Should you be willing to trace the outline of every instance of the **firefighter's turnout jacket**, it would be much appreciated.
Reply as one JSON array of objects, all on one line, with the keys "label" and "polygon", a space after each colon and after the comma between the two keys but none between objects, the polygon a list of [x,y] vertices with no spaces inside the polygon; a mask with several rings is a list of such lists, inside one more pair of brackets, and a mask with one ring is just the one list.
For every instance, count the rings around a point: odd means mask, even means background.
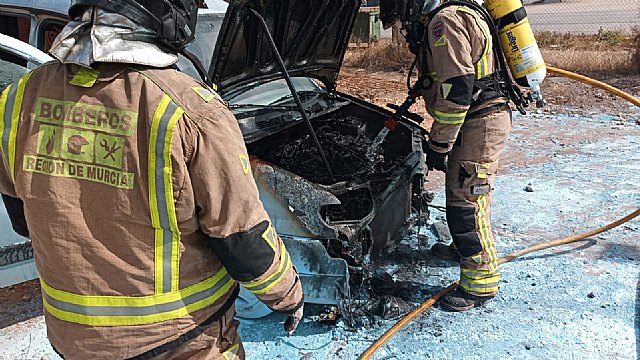
[{"label": "firefighter's turnout jacket", "polygon": [[490,225],[490,204],[494,178],[498,165],[498,158],[504,146],[511,128],[511,112],[508,106],[508,99],[499,92],[496,77],[491,33],[487,24],[477,12],[466,6],[449,5],[434,14],[426,26],[426,40],[421,53],[421,76],[428,76],[432,81],[432,87],[422,90],[428,112],[434,120],[430,134],[429,146],[437,152],[449,154],[446,178],[447,218],[452,237],[461,255],[461,267],[460,286],[476,295],[493,295],[498,291],[499,275],[497,268],[497,257]]},{"label": "firefighter's turnout jacket", "polygon": [[0,192],[22,199],[41,283],[49,340],[68,359],[105,359],[148,358],[196,336],[231,309],[241,283],[274,310],[293,311],[303,302],[300,282],[290,258],[260,202],[243,139],[236,120],[216,94],[206,86],[173,69],[134,68],[123,64],[103,64],[94,69],[55,62],[43,65],[5,90],[0,99]]}]

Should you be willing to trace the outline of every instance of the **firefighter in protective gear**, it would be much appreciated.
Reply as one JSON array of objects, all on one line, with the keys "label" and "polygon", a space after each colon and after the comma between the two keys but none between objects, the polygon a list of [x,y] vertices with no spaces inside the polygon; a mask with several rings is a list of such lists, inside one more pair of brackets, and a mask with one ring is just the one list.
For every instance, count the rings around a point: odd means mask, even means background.
[{"label": "firefighter in protective gear", "polygon": [[418,58],[420,75],[430,79],[431,86],[422,90],[428,112],[434,120],[426,148],[428,166],[430,170],[446,171],[446,216],[453,242],[449,251],[458,253],[460,260],[460,279],[458,287],[441,301],[442,307],[454,311],[464,311],[494,297],[499,290],[499,275],[496,250],[490,223],[490,207],[494,181],[498,167],[498,159],[508,138],[511,127],[511,112],[507,98],[500,89],[493,50],[491,31],[482,16],[470,6],[451,5],[439,7],[425,17],[425,33]]},{"label": "firefighter in protective gear", "polygon": [[237,121],[212,88],[174,69],[178,51],[191,40],[185,34],[195,31],[196,4],[192,1],[77,1],[70,8],[71,21],[57,38],[51,52],[57,59],[34,70],[6,89],[0,99],[0,193],[22,200],[40,276],[48,336],[55,350],[66,359],[243,359],[244,353],[234,318],[234,302],[241,284],[272,309],[292,314],[284,330],[292,332],[302,316],[303,298],[300,280],[288,253],[261,204],[251,171],[248,154]]}]

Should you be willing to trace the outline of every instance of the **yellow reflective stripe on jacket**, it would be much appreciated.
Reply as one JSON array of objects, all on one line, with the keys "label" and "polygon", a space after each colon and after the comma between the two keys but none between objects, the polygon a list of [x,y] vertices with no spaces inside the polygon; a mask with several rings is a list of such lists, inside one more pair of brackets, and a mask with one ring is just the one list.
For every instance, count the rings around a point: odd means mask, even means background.
[{"label": "yellow reflective stripe on jacket", "polygon": [[488,27],[484,21],[480,19],[479,15],[474,11],[465,7],[457,7],[457,10],[467,13],[471,15],[475,18],[477,24],[480,28],[483,34],[485,41],[485,47],[482,56],[476,64],[476,73],[477,79],[482,79],[488,75],[488,60],[487,56],[489,52],[491,43],[491,36]]},{"label": "yellow reflective stripe on jacket", "polygon": [[3,93],[0,99],[0,144],[2,153],[5,155],[9,168],[10,174],[13,182],[15,182],[15,162],[16,140],[25,87],[32,73],[30,72],[18,80],[17,84],[10,85]]},{"label": "yellow reflective stripe on jacket", "polygon": [[[13,85],[11,83],[0,95],[0,155],[3,155],[6,159],[8,164],[8,158],[6,158],[7,154],[6,149],[9,146],[5,144],[5,131],[7,134],[10,132],[5,130],[5,124],[10,128],[11,121],[11,117],[12,107],[8,114],[9,121],[4,120],[6,117],[5,112],[7,111],[6,106],[8,98],[9,93],[12,89]],[[7,137],[7,143],[8,141],[8,136]]]},{"label": "yellow reflective stripe on jacket", "polygon": [[445,124],[461,124],[463,123],[467,113],[466,111],[459,113],[449,113],[443,112],[436,110],[428,109],[429,114],[433,117],[434,120],[440,123]]},{"label": "yellow reflective stripe on jacket", "polygon": [[273,273],[264,279],[259,281],[251,282],[243,284],[246,289],[255,294],[263,294],[267,292],[281,281],[284,277],[284,276],[291,266],[291,262],[289,254],[286,250],[284,244],[281,245],[280,260],[280,264],[277,271]]},{"label": "yellow reflective stripe on jacket", "polygon": [[39,279],[43,290],[43,300],[45,309],[52,315],[59,319],[71,322],[93,326],[116,326],[149,324],[183,317],[193,312],[209,306],[226,294],[232,289],[235,282],[223,267],[212,277],[189,287],[175,292],[138,297],[81,295],[54,289],[43,280]]},{"label": "yellow reflective stripe on jacket", "polygon": [[174,131],[177,120],[183,115],[184,111],[165,94],[155,112],[152,123],[149,145],[148,173],[149,181],[149,198],[152,223],[155,230],[155,252],[154,256],[155,274],[155,285],[156,293],[167,293],[178,290],[179,268],[179,245],[180,233],[178,227],[173,196],[171,153],[171,144]]}]

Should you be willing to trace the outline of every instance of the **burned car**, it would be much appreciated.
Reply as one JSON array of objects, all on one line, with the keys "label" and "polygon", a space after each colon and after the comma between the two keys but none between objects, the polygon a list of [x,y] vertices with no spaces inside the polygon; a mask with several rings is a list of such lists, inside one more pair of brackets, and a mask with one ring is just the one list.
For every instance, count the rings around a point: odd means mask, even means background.
[{"label": "burned car", "polygon": [[[277,231],[284,241],[301,276],[307,303],[338,304],[348,295],[350,286],[359,284],[377,260],[397,245],[413,224],[412,208],[422,208],[422,185],[425,172],[424,156],[422,151],[423,129],[409,121],[402,121],[382,139],[378,137],[393,114],[375,105],[337,91],[337,79],[361,0],[234,0],[228,4],[220,0],[209,0],[199,13],[195,41],[188,48],[203,64],[200,70],[183,57],[177,66],[189,75],[212,81],[237,118],[251,158],[252,171],[265,207]],[[60,1],[58,16],[65,13],[70,1]]]},{"label": "burned car", "polygon": [[[425,171],[421,128],[403,121],[378,144],[374,141],[391,115],[387,110],[337,91],[337,78],[360,4],[360,0],[231,0],[213,53],[209,74],[238,120],[252,159],[253,172],[264,204],[276,228],[307,278],[304,284],[307,301],[325,303],[335,301],[347,287],[347,274],[355,284],[364,276],[363,271],[399,243],[412,224],[412,200],[422,198],[421,187]],[[338,264],[340,259],[343,265],[328,266],[329,272],[321,264]]]}]

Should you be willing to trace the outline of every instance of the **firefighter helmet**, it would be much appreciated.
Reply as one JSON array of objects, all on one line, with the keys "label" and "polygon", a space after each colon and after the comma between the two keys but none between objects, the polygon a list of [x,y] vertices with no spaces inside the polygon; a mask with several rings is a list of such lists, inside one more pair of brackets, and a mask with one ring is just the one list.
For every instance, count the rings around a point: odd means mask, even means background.
[{"label": "firefighter helmet", "polygon": [[80,15],[79,8],[83,6],[95,6],[125,16],[135,23],[151,30],[156,33],[159,41],[163,44],[177,51],[181,50],[194,40],[198,6],[195,0],[72,0],[69,10],[71,20]]},{"label": "firefighter helmet", "polygon": [[442,0],[380,0],[380,19],[385,29],[388,28],[398,21],[405,23],[414,21],[421,15],[428,14],[437,8],[441,4]]}]

